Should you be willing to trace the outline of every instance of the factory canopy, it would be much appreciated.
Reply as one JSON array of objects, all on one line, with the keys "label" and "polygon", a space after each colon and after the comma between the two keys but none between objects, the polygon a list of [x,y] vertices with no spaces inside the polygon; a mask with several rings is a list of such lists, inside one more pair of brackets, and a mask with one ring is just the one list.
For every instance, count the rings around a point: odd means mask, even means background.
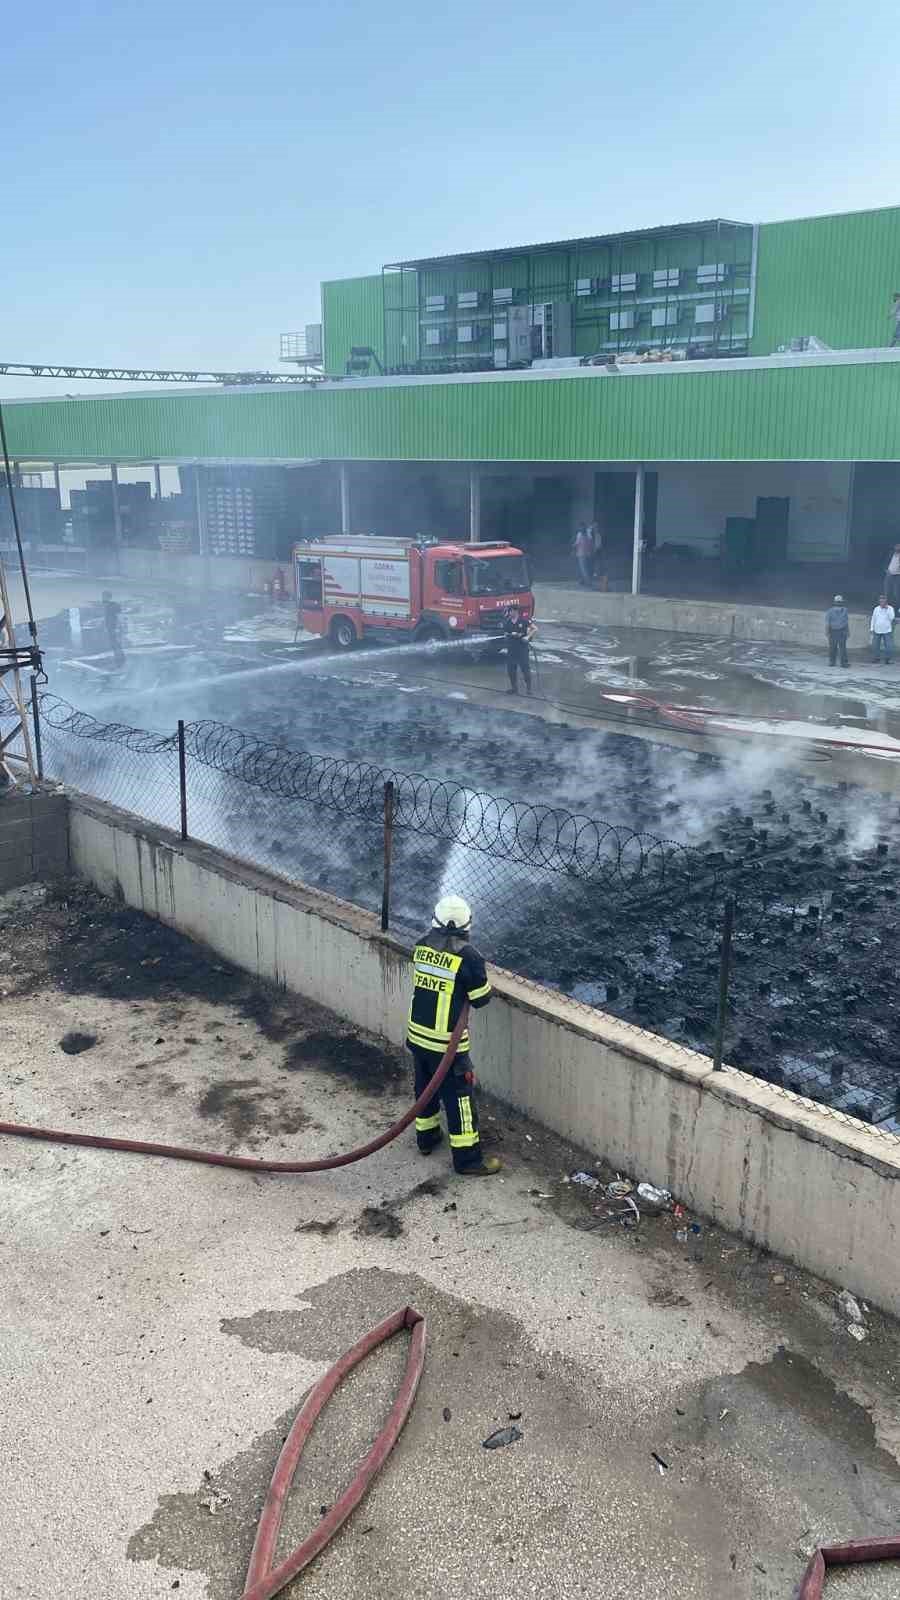
[{"label": "factory canopy", "polygon": [[707,233],[720,227],[726,228],[747,227],[751,224],[720,218],[715,218],[696,222],[682,223],[619,232],[525,245],[507,246],[475,251],[467,250],[448,255],[399,261],[385,264],[384,271],[439,268],[463,261],[484,261],[514,256],[565,251],[585,250],[594,247],[640,240],[663,234],[676,235]]}]

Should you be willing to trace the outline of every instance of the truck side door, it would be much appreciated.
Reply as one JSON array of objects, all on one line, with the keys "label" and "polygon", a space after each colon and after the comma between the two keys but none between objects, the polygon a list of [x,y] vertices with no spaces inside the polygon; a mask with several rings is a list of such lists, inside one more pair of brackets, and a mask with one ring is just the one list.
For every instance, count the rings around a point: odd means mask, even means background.
[{"label": "truck side door", "polygon": [[447,611],[459,610],[464,594],[463,561],[456,559],[441,559],[434,562],[434,575],[435,601],[438,608]]},{"label": "truck side door", "polygon": [[299,610],[322,610],[324,602],[322,564],[320,559],[302,559],[297,562],[298,602]]}]

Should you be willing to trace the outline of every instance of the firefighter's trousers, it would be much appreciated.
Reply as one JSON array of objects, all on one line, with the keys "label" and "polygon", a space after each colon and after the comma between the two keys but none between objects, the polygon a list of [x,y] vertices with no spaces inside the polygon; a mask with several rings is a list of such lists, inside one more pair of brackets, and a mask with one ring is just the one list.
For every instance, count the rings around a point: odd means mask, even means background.
[{"label": "firefighter's trousers", "polygon": [[[440,1106],[443,1101],[453,1164],[458,1172],[482,1161],[477,1108],[473,1088],[464,1081],[462,1074],[472,1068],[469,1054],[457,1057],[439,1092],[415,1121],[418,1148],[425,1153],[440,1141]],[[418,1098],[438,1068],[443,1055],[409,1045],[415,1064],[415,1093]]]}]

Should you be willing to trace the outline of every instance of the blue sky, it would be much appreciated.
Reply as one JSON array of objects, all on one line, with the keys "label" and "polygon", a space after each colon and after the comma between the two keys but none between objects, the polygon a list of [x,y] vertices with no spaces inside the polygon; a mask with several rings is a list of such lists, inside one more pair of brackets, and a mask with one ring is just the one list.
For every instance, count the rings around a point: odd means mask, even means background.
[{"label": "blue sky", "polygon": [[[302,4],[153,0],[49,2],[49,7],[17,8],[15,28],[4,33],[2,359],[277,368],[279,333],[317,319],[319,280],[377,270],[387,260],[719,215],[757,220],[883,205],[900,201],[900,124],[894,8],[879,0],[858,11],[830,0],[738,8],[644,0],[626,6],[574,0],[562,7],[461,0],[432,9],[403,0],[315,0]],[[0,395],[54,393],[51,383],[0,379]]]}]

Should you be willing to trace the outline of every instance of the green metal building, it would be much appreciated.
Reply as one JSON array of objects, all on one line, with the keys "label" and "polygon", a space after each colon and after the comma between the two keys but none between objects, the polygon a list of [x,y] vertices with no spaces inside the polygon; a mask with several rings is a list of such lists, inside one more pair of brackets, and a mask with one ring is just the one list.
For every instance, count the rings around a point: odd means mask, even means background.
[{"label": "green metal building", "polygon": [[900,294],[900,206],[869,212],[768,224],[716,220],[564,242],[394,263],[374,275],[322,284],[324,378],[309,386],[184,389],[5,403],[11,453],[29,465],[171,463],[195,469],[198,542],[204,546],[205,473],[278,467],[288,475],[297,532],[344,530],[519,538],[548,572],[564,568],[574,524],[596,518],[605,532],[615,583],[641,580],[634,543],[692,553],[710,582],[739,580],[752,567],[773,572],[827,562],[835,575],[876,572],[885,544],[900,538],[900,348],[892,348],[894,294]]}]

